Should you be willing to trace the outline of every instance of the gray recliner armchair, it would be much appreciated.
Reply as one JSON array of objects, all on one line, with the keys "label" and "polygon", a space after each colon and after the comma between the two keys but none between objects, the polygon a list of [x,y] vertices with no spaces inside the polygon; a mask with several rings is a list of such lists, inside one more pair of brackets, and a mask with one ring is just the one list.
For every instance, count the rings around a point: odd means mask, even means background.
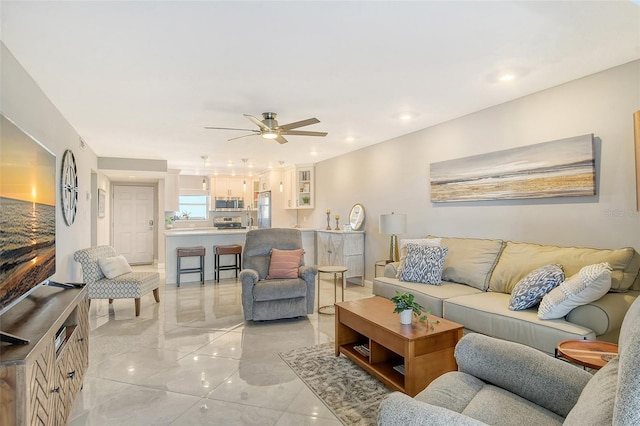
[{"label": "gray recliner armchair", "polygon": [[380,407],[378,425],[555,425],[596,426],[611,425],[630,426],[640,425],[640,298],[637,298],[626,314],[620,331],[618,356],[593,375],[572,364],[552,357],[530,347],[473,333],[463,337],[456,346],[455,353],[459,371],[447,373],[435,380],[414,398],[395,392],[385,398]]},{"label": "gray recliner armchair", "polygon": [[315,278],[317,271],[316,266],[304,266],[304,256],[301,257],[297,278],[287,279],[266,279],[269,269],[272,249],[291,250],[303,248],[301,234],[297,229],[278,228],[264,229],[252,230],[247,233],[243,253],[243,269],[239,275],[242,285],[242,302],[245,319],[257,321],[278,319],[305,316],[314,312],[315,292]]}]

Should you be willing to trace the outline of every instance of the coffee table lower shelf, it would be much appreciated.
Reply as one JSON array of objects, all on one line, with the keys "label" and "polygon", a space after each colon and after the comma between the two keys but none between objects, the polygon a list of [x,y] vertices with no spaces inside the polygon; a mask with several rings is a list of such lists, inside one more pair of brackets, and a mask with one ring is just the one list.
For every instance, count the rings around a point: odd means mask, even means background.
[{"label": "coffee table lower shelf", "polygon": [[355,345],[344,345],[340,347],[340,353],[343,354],[353,362],[378,379],[391,389],[406,393],[405,386],[405,376],[392,368],[396,365],[403,364],[403,362],[399,356],[400,360],[397,362],[382,362],[375,364],[370,364],[369,359],[356,351],[353,347]]}]

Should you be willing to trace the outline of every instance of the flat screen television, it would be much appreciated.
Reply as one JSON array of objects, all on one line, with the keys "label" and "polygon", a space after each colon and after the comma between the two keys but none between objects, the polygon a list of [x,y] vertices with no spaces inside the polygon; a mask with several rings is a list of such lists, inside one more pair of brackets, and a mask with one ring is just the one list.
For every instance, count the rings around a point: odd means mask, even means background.
[{"label": "flat screen television", "polygon": [[[45,147],[21,129],[4,115],[0,113],[0,316],[24,298],[38,286],[48,282],[56,271],[56,246],[55,242],[56,228],[56,156]],[[11,341],[12,336],[0,331],[0,340]],[[0,317],[0,329],[3,322]]]}]

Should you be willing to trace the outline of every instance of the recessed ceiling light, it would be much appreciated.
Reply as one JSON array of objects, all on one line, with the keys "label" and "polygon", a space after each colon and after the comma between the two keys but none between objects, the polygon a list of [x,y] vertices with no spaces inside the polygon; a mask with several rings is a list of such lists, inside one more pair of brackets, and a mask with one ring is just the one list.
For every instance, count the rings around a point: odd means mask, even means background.
[{"label": "recessed ceiling light", "polygon": [[350,136],[345,139],[347,142],[351,142],[355,141],[355,138],[352,136]]},{"label": "recessed ceiling light", "polygon": [[310,154],[312,156],[316,156],[318,153],[315,151],[311,151]]},{"label": "recessed ceiling light", "polygon": [[401,121],[408,121],[418,116],[419,114],[409,110],[409,111],[406,110],[401,112],[394,114],[394,118]]},{"label": "recessed ceiling light", "polygon": [[511,81],[515,79],[515,75],[511,74],[505,74],[499,77],[499,79],[500,81],[505,82]]}]

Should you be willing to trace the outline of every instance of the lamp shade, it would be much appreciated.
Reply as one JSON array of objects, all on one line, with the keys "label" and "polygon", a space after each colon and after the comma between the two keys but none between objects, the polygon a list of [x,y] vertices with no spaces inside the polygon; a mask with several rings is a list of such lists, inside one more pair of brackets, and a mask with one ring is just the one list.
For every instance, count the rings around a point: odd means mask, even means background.
[{"label": "lamp shade", "polygon": [[379,220],[379,230],[381,234],[385,234],[392,235],[401,234],[406,232],[406,214],[398,214],[392,213],[390,214],[386,214],[380,215]]}]

